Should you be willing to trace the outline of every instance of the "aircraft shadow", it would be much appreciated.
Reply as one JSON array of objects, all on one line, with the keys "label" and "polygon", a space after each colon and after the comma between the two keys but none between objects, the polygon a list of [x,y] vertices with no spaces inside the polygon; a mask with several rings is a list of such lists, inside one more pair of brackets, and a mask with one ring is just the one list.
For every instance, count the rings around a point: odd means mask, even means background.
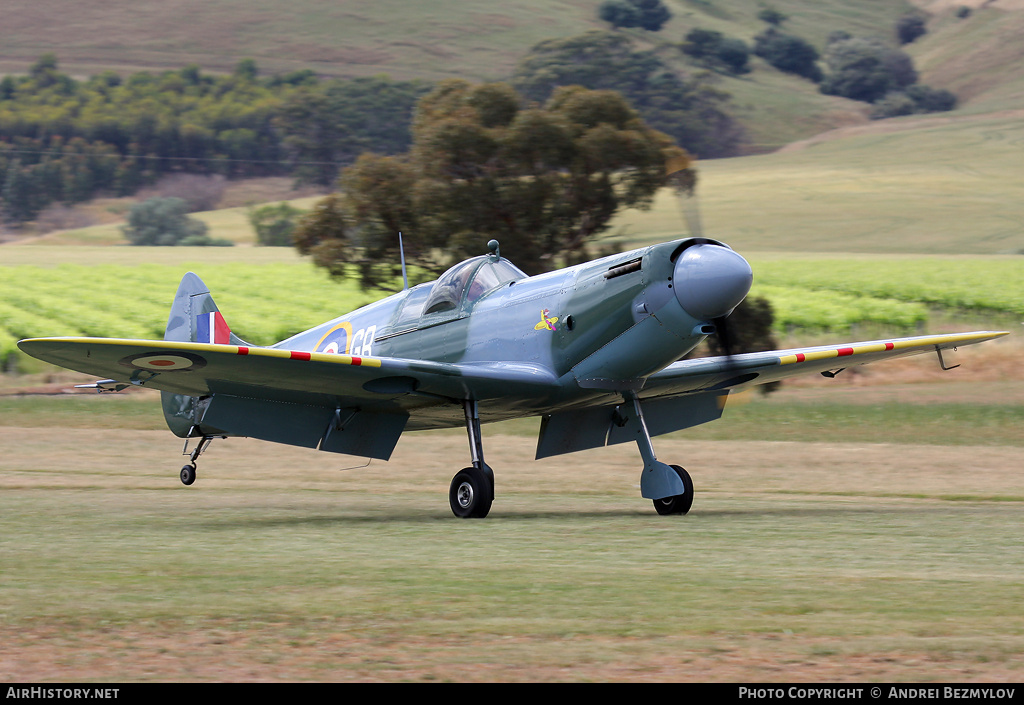
[{"label": "aircraft shadow", "polygon": [[824,507],[796,507],[729,509],[698,509],[685,516],[658,516],[651,507],[614,509],[597,511],[561,511],[557,510],[515,511],[494,510],[485,520],[462,520],[443,510],[432,513],[392,514],[377,512],[332,515],[326,514],[224,519],[201,522],[197,524],[211,531],[236,528],[267,528],[297,526],[341,527],[347,525],[382,525],[447,523],[472,522],[546,522],[562,520],[619,519],[634,518],[649,522],[677,522],[682,528],[688,522],[733,518],[782,517],[830,518],[842,516],[930,513],[936,511],[936,507],[838,507],[834,506]]}]

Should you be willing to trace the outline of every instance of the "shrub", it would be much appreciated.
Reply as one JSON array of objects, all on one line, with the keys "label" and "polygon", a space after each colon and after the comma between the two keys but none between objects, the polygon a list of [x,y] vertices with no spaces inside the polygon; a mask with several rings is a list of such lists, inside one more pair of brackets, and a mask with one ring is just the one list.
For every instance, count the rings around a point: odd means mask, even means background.
[{"label": "shrub", "polygon": [[132,245],[147,246],[170,246],[183,245],[187,246],[208,245],[226,246],[234,243],[228,240],[212,239],[207,236],[207,227],[205,223],[187,216],[188,204],[181,198],[158,198],[149,199],[132,207],[129,215],[128,224],[121,229]]},{"label": "shrub", "polygon": [[671,13],[661,0],[607,0],[599,6],[599,17],[616,28],[623,27],[641,27],[649,31],[659,31],[671,17]]},{"label": "shrub", "polygon": [[829,44],[824,57],[829,71],[821,86],[821,92],[872,103],[881,99],[892,91],[900,91],[916,82],[917,74],[911,58],[904,52],[889,46],[880,40],[871,38],[851,37],[837,39]]},{"label": "shrub", "polygon": [[957,96],[948,90],[940,89],[934,89],[926,85],[917,84],[907,87],[906,93],[914,102],[917,107],[917,112],[931,112],[948,111],[954,109],[957,103]]},{"label": "shrub", "polygon": [[897,20],[895,28],[897,39],[901,45],[910,43],[927,32],[924,18],[913,14],[903,16]]},{"label": "shrub", "polygon": [[610,23],[614,28],[625,27],[634,27],[639,26],[639,10],[633,3],[628,0],[607,0],[599,6],[599,18],[604,21]]},{"label": "shrub", "polygon": [[764,59],[772,66],[782,71],[804,77],[818,83],[823,76],[817,64],[819,53],[810,43],[799,37],[778,31],[773,26],[768,29],[755,37],[754,53]]},{"label": "shrub", "polygon": [[682,52],[706,66],[713,68],[720,68],[732,74],[741,74],[750,72],[749,59],[750,51],[746,43],[739,39],[724,37],[720,32],[699,28],[695,28],[687,34],[681,47]]},{"label": "shrub", "polygon": [[298,217],[304,212],[284,202],[275,205],[266,205],[249,211],[249,219],[257,235],[257,239],[260,245],[269,246],[289,246],[293,244],[292,235],[297,223]]}]

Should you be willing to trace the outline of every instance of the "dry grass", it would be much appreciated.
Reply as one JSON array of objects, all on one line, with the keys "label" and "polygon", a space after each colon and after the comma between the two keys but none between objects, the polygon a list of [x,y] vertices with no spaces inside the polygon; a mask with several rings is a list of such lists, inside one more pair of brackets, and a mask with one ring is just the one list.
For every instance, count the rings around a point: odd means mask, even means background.
[{"label": "dry grass", "polygon": [[532,439],[491,434],[487,439],[489,460],[498,473],[498,499],[487,521],[452,519],[444,499],[449,477],[466,454],[462,433],[416,434],[401,441],[392,462],[344,472],[345,458],[240,439],[216,443],[201,462],[198,484],[186,489],[175,478],[178,442],[166,433],[6,427],[0,437],[0,560],[3,564],[0,678],[19,681],[808,681],[1017,681],[1021,676],[1024,629],[1017,607],[1024,590],[1018,531],[1024,488],[1016,447],[891,446],[887,444],[657,441],[659,455],[690,467],[698,488],[697,503],[687,518],[659,518],[637,492],[638,459],[629,445],[535,463]]}]

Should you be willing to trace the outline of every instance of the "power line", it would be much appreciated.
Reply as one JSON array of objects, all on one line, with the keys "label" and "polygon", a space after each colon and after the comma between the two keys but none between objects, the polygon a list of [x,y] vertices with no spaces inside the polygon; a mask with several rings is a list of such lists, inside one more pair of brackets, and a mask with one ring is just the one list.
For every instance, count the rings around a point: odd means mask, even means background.
[{"label": "power line", "polygon": [[249,159],[225,157],[184,157],[153,155],[125,154],[116,153],[112,154],[103,153],[95,154],[46,150],[31,150],[19,148],[4,148],[0,141],[0,154],[26,154],[38,156],[75,156],[89,158],[145,159],[173,161],[250,163],[257,164],[308,165],[333,166],[340,165],[341,161],[324,161],[272,159]]}]

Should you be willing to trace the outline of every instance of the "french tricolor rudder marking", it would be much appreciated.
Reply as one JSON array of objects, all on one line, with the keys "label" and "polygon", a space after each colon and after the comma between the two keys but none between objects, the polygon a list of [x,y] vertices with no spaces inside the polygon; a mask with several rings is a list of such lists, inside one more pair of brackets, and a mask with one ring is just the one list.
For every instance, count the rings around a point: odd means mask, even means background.
[{"label": "french tricolor rudder marking", "polygon": [[222,315],[218,310],[213,312],[201,314],[197,316],[197,342],[215,344],[229,344],[230,340],[230,329]]}]

